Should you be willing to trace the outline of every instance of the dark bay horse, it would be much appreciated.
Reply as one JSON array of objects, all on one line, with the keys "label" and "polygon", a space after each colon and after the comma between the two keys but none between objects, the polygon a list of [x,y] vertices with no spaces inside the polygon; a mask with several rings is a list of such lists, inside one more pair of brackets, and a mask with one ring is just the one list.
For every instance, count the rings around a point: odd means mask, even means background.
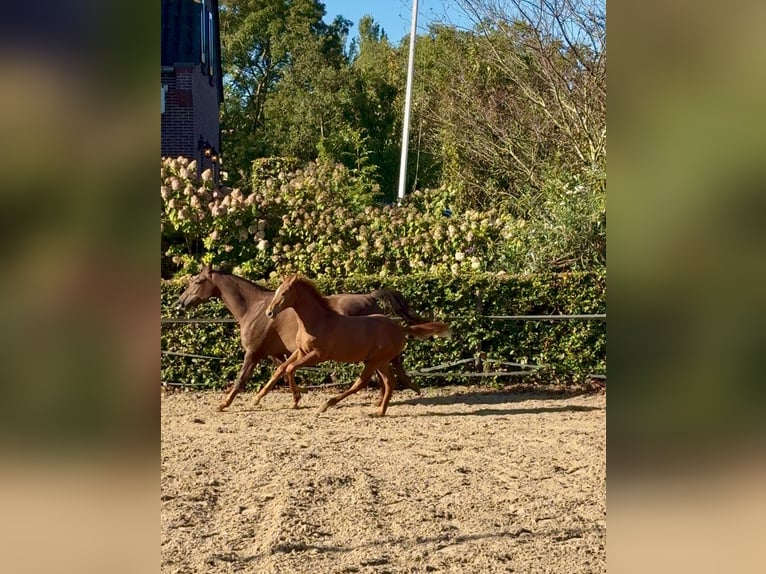
[{"label": "dark bay horse", "polygon": [[310,281],[297,275],[291,275],[281,283],[265,311],[267,316],[277,321],[285,309],[292,308],[298,319],[297,348],[284,363],[277,368],[268,382],[257,394],[254,401],[256,405],[284,373],[291,378],[297,368],[316,364],[330,360],[349,363],[364,363],[363,371],[349,389],[330,399],[319,409],[320,413],[364,387],[375,372],[380,373],[384,391],[376,416],[384,416],[394,387],[390,364],[391,360],[400,355],[405,345],[407,334],[423,340],[433,336],[450,337],[451,329],[446,323],[432,322],[404,326],[385,315],[347,316],[337,313],[329,302]]},{"label": "dark bay horse", "polygon": [[[189,285],[179,298],[176,306],[185,309],[202,303],[213,297],[219,297],[239,323],[241,343],[246,356],[236,379],[225,400],[219,405],[219,411],[227,408],[249,379],[256,364],[265,357],[282,360],[295,351],[298,325],[294,312],[284,314],[275,322],[265,316],[266,307],[273,297],[274,292],[236,275],[213,270],[210,266],[206,266],[199,274],[191,278]],[[333,307],[341,313],[373,314],[382,312],[377,300],[382,299],[407,321],[419,319],[411,313],[406,302],[398,292],[383,289],[368,295],[336,295],[331,298]],[[401,358],[397,356],[392,361],[393,368],[401,384],[419,393],[419,388],[404,371]],[[287,376],[287,381],[293,394],[295,407],[299,403],[300,395],[294,380]]]},{"label": "dark bay horse", "polygon": [[392,289],[379,289],[367,294],[346,294],[330,295],[326,297],[331,307],[338,313],[349,316],[363,316],[375,314],[386,314],[386,306],[409,325],[427,322],[427,320],[415,315],[410,309],[408,304],[401,293]]}]

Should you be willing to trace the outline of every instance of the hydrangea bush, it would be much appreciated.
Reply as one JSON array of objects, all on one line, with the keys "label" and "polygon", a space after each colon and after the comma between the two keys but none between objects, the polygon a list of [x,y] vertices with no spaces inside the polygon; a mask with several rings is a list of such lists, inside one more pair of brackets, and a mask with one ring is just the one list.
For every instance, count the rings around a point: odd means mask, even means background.
[{"label": "hydrangea bush", "polygon": [[[543,217],[534,224],[500,209],[451,211],[452,195],[447,187],[411,193],[401,205],[369,205],[360,196],[360,175],[342,165],[319,160],[300,168],[294,160],[278,158],[257,161],[250,190],[214,186],[209,170],[198,176],[196,163],[181,157],[163,159],[161,169],[163,256],[170,259],[168,267],[183,274],[196,271],[200,263],[229,264],[236,273],[255,278],[272,278],[298,271],[312,277],[354,275],[462,274],[475,272],[518,273],[548,271],[556,261],[576,262],[584,259],[571,249],[588,249],[584,244],[571,241],[572,231],[565,232],[557,222]],[[561,236],[567,241],[548,241]]]}]

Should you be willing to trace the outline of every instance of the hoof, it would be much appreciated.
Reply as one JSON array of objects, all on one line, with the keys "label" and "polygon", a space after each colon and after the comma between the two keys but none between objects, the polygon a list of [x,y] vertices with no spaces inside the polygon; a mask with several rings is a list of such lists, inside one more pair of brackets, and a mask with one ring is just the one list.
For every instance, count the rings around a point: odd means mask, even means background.
[{"label": "hoof", "polygon": [[412,390],[418,395],[422,394],[421,393],[421,390],[419,386],[413,382],[411,382],[407,387]]},{"label": "hoof", "polygon": [[375,418],[383,417],[384,413],[379,412],[381,411],[374,411],[376,412],[368,413],[369,418],[370,417]]},{"label": "hoof", "polygon": [[217,411],[221,412],[225,410],[228,406],[227,404],[223,403],[222,403],[217,406]]},{"label": "hoof", "polygon": [[322,413],[326,411],[331,405],[332,404],[326,403],[321,406],[320,407],[317,412],[320,413]]}]

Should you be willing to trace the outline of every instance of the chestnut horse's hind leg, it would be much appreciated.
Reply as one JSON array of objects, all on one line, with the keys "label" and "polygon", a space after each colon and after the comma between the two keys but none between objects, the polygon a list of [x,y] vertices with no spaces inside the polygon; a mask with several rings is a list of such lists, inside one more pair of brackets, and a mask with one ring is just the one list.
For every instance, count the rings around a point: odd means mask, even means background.
[{"label": "chestnut horse's hind leg", "polygon": [[347,390],[333,397],[324,403],[320,408],[318,412],[320,413],[325,411],[330,407],[335,405],[348,396],[357,392],[366,385],[374,372],[378,369],[379,365],[370,363],[365,363],[365,366],[361,374],[357,378],[352,386]]},{"label": "chestnut horse's hind leg", "polygon": [[380,370],[377,370],[374,375],[378,383],[379,389],[379,394],[378,398],[375,403],[376,406],[380,406],[382,404],[385,392],[385,386],[383,382],[383,375]]},{"label": "chestnut horse's hind leg", "polygon": [[[393,370],[394,375],[391,380],[392,388],[394,389],[406,387],[412,390],[420,396],[421,392],[419,385],[412,380],[403,368],[402,360],[402,356],[400,355],[391,360],[390,365]],[[375,404],[380,407],[383,403],[386,387],[383,381],[383,375],[379,369],[376,373],[380,386],[380,391],[379,396]]]},{"label": "chestnut horse's hind leg", "polygon": [[373,416],[383,416],[385,413],[394,388],[394,378],[392,373],[390,364],[384,364],[379,368],[378,372],[382,375],[384,392],[381,403],[379,406],[379,410]]},{"label": "chestnut horse's hind leg", "polygon": [[237,379],[228,394],[225,400],[218,405],[218,411],[222,411],[230,405],[237,394],[245,385],[251,376],[255,365],[259,359],[254,352],[246,351],[245,358],[239,373]]}]

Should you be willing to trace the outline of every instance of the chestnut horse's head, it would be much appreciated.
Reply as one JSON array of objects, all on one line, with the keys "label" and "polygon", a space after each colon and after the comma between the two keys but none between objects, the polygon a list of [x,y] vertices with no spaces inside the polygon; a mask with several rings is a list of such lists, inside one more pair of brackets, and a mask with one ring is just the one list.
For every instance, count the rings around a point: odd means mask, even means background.
[{"label": "chestnut horse's head", "polygon": [[204,302],[214,296],[220,295],[220,291],[213,281],[213,271],[209,265],[203,268],[201,273],[191,278],[188,286],[179,298],[176,304],[176,308],[183,309],[187,309]]},{"label": "chestnut horse's head", "polygon": [[293,286],[298,278],[297,274],[288,277],[281,283],[275,292],[271,301],[265,311],[266,316],[272,319],[285,308],[294,306],[295,300],[295,294]]}]

